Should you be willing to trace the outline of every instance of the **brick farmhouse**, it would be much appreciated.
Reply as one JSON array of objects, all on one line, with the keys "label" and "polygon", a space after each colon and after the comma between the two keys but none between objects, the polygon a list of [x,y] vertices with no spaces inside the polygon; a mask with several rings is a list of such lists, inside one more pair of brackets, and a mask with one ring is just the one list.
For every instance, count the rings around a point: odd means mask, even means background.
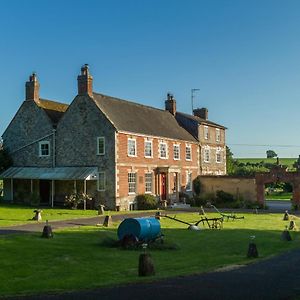
[{"label": "brick farmhouse", "polygon": [[36,74],[32,75],[26,83],[26,98],[2,136],[4,146],[13,158],[13,166],[0,175],[4,182],[4,200],[16,202],[30,202],[33,197],[39,198],[39,203],[52,206],[63,202],[66,195],[84,192],[92,196],[96,204],[104,204],[107,208],[125,210],[134,209],[136,195],[149,193],[156,196],[158,200],[166,200],[170,203],[179,202],[179,192],[192,193],[192,181],[199,175],[226,175],[225,127],[208,120],[208,112],[206,108],[194,109],[194,115],[176,112],[176,99],[169,93],[165,102],[165,110],[155,108],[93,92],[93,79],[89,71],[88,65],[84,65],[78,78],[78,94],[70,105],[43,99],[39,95],[39,84]]}]

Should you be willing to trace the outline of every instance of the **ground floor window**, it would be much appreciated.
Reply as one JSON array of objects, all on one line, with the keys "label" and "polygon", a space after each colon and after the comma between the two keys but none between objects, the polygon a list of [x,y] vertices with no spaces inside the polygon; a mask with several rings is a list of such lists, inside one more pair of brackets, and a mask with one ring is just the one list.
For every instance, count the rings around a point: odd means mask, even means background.
[{"label": "ground floor window", "polygon": [[106,181],[106,179],[105,172],[99,172],[98,185],[98,191],[105,191]]},{"label": "ground floor window", "polygon": [[128,173],[128,187],[129,193],[136,193],[136,173]]},{"label": "ground floor window", "polygon": [[145,192],[147,193],[151,193],[152,191],[152,173],[145,173]]}]

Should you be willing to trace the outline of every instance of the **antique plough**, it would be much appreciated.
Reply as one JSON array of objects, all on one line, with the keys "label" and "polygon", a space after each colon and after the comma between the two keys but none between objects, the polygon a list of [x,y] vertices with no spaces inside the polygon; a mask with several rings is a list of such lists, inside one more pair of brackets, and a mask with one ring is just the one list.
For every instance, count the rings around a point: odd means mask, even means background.
[{"label": "antique plough", "polygon": [[223,213],[218,210],[214,205],[210,204],[210,207],[213,207],[222,217],[223,218],[227,220],[225,221],[229,221],[229,219],[233,220],[240,219],[244,219],[244,216],[236,216],[236,215],[231,213],[230,215],[226,214]]}]

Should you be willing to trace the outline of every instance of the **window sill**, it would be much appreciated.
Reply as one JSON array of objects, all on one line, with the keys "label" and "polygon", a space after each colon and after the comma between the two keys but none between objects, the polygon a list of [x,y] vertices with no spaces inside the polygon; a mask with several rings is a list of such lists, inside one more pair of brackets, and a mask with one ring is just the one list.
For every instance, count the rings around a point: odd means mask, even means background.
[{"label": "window sill", "polygon": [[167,160],[169,158],[165,157],[159,157],[159,159]]},{"label": "window sill", "polygon": [[136,192],[129,192],[128,195],[136,195]]},{"label": "window sill", "polygon": [[144,156],[144,158],[148,158],[149,159],[153,158],[153,156]]}]

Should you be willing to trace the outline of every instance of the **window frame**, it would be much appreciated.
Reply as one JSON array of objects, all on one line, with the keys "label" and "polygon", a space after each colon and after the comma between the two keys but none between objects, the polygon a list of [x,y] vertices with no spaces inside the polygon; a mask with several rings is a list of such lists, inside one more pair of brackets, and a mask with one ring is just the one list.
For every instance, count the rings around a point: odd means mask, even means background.
[{"label": "window frame", "polygon": [[209,139],[209,127],[205,125],[204,128],[204,139],[207,140]]},{"label": "window frame", "polygon": [[[192,146],[190,144],[186,144],[185,147],[185,157],[186,161],[192,161]],[[190,157],[188,159],[187,155],[188,151],[187,153],[187,149],[189,149],[189,153]]]},{"label": "window frame", "polygon": [[[50,145],[50,141],[40,141],[39,144],[39,157],[50,157],[51,153]],[[43,145],[47,145],[48,147],[48,154],[42,154],[42,147]]]},{"label": "window frame", "polygon": [[[128,138],[127,143],[127,155],[130,157],[137,157],[137,142],[135,138]],[[135,152],[134,154],[130,154],[129,144],[130,142],[134,142],[134,152]]]},{"label": "window frame", "polygon": [[[159,158],[162,159],[168,159],[168,147],[167,142],[159,142]],[[165,145],[165,155],[167,156],[163,157],[165,156],[161,156],[161,146],[164,145]]]},{"label": "window frame", "polygon": [[221,142],[221,132],[219,128],[216,128],[216,142]]},{"label": "window frame", "polygon": [[[106,148],[105,137],[103,136],[99,137],[97,137],[97,155],[105,155]],[[99,148],[99,143],[101,139],[103,142],[103,153],[100,153]]]},{"label": "window frame", "polygon": [[[176,160],[180,160],[180,144],[173,144],[173,159]],[[176,154],[175,148],[178,147],[178,158],[175,157],[175,152]]]},{"label": "window frame", "polygon": [[[205,150],[204,148],[204,162],[209,163],[210,161],[210,149],[206,148]],[[206,153],[208,153],[208,161],[206,158]]]},{"label": "window frame", "polygon": [[[105,191],[106,189],[106,173],[105,171],[102,171],[98,172],[97,188],[98,191]],[[100,174],[103,174],[103,187],[101,190],[100,187]]]},{"label": "window frame", "polygon": [[[135,172],[128,172],[128,194],[131,195],[136,194],[137,188],[137,173]],[[130,184],[133,184],[134,183],[134,187],[134,191],[130,191]],[[129,176],[133,174],[134,174],[134,179],[134,181],[135,182],[129,180],[132,178],[133,178],[133,177]]]},{"label": "window frame", "polygon": [[[145,175],[145,194],[151,194],[153,191],[153,173],[151,172],[146,172]],[[149,181],[147,182],[147,175],[150,175],[151,182],[150,183],[150,187],[151,187],[149,191],[147,188],[147,183],[148,185],[149,187]]]},{"label": "window frame", "polygon": [[[216,163],[222,163],[222,161],[221,150],[217,149],[216,152]],[[218,156],[220,158],[218,161]]]},{"label": "window frame", "polygon": [[[153,158],[153,141],[151,140],[145,140],[144,143],[144,157],[147,158]],[[151,145],[150,150],[151,148],[151,155],[146,155],[146,145],[147,143]]]}]

